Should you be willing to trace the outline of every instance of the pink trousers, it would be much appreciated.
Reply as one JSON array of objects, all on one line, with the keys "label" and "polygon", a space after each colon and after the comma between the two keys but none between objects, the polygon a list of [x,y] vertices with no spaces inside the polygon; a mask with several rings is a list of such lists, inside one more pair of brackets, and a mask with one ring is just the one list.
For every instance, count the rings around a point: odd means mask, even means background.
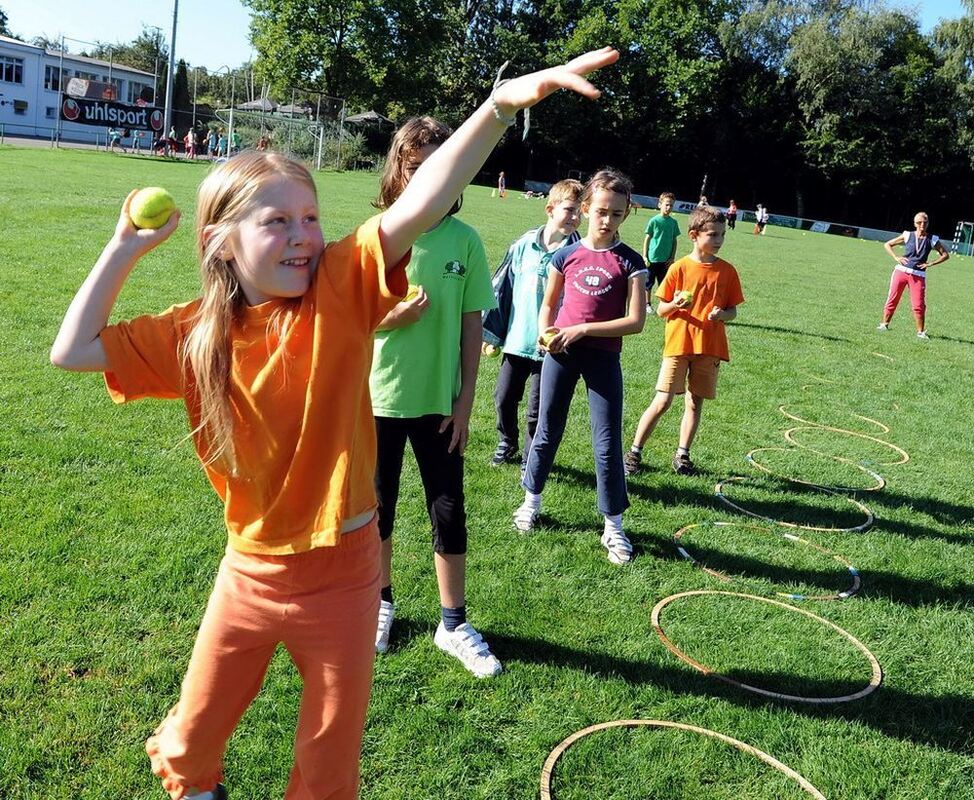
[{"label": "pink trousers", "polygon": [[[210,789],[222,778],[224,750],[238,722],[259,691],[270,660],[280,642],[287,649],[304,682],[294,746],[294,760],[285,800],[355,800],[358,789],[360,749],[370,692],[379,599],[379,539],[376,520],[341,537],[338,545],[285,556],[251,555],[228,550],[220,566],[177,703],[146,744],[152,767],[173,800],[183,797],[187,788]],[[257,797],[256,787],[230,788],[232,795]]]},{"label": "pink trousers", "polygon": [[923,316],[926,310],[925,299],[925,279],[898,270],[894,270],[891,277],[889,293],[884,309],[884,319],[889,320],[893,314],[905,289],[909,286],[912,307],[914,314],[919,317]]}]

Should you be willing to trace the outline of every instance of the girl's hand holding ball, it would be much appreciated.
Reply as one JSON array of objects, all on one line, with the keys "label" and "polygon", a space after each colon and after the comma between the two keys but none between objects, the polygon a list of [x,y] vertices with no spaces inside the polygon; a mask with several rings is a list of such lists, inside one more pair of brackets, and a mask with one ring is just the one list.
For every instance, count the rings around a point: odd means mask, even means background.
[{"label": "girl's hand holding ball", "polygon": [[708,314],[708,320],[713,321],[722,319],[723,309],[718,307],[714,307]]}]

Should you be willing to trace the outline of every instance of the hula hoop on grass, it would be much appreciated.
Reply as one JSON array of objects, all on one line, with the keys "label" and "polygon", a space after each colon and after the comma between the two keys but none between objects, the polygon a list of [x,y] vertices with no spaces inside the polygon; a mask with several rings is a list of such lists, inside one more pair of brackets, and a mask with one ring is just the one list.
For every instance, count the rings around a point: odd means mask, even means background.
[{"label": "hula hoop on grass", "polygon": [[[755,468],[775,478],[816,488],[839,492],[869,492],[878,491],[884,488],[886,484],[885,479],[879,474],[858,463],[843,457],[824,454],[811,448],[796,444],[796,448],[774,447],[765,447],[753,449],[744,456],[747,462]],[[760,463],[754,458],[754,454],[768,451],[791,452],[798,452],[802,449],[807,450],[823,457],[847,464],[865,473],[875,481],[875,485],[867,487],[852,487],[820,484],[783,475],[772,471]]]},{"label": "hula hoop on grass", "polygon": [[825,487],[816,487],[821,491],[843,498],[861,510],[866,516],[866,521],[857,526],[843,528],[814,526],[774,519],[748,510],[734,503],[722,493],[725,484],[733,482],[744,482],[751,479],[743,476],[734,476],[723,480],[715,485],[715,496],[731,508],[743,514],[786,527],[797,529],[826,532],[861,532],[867,530],[873,523],[875,518],[869,508],[857,500]]},{"label": "hula hoop on grass", "polygon": [[[652,611],[651,618],[653,628],[665,646],[680,659],[706,675],[711,676],[728,684],[772,699],[820,705],[850,702],[867,696],[879,687],[883,678],[883,671],[878,661],[868,648],[851,634],[828,620],[804,609],[777,600],[742,593],[706,590],[694,590],[671,595],[658,602]],[[871,666],[871,678],[868,685],[855,693],[834,697],[807,697],[776,692],[751,685],[720,674],[703,664],[689,657],[673,644],[665,634],[660,623],[660,616],[663,608],[677,599],[701,595],[719,595],[744,598],[780,607],[805,616],[824,624],[838,633],[850,642],[865,655]]]},{"label": "hula hoop on grass", "polygon": [[659,720],[616,720],[593,725],[580,730],[566,738],[551,751],[542,768],[541,781],[541,800],[554,800],[551,786],[555,767],[560,758],[568,748],[581,739],[593,733],[613,728],[655,727],[681,730],[700,734],[723,742],[743,752],[754,756],[799,784],[804,791],[817,800],[826,800],[823,794],[797,772],[768,754],[750,745],[728,736],[709,729],[682,723]]},{"label": "hula hoop on grass", "polygon": [[895,445],[867,434],[815,424],[792,427],[783,433],[785,440],[797,447],[809,450],[828,457],[836,458],[836,457],[795,441],[792,435],[795,431],[806,430],[827,430],[868,440],[889,448],[900,455],[900,459],[895,461],[877,462],[879,465],[888,466],[900,465],[908,462],[911,458],[906,451]]},{"label": "hula hoop on grass", "polygon": [[[858,570],[844,558],[816,544],[793,534],[783,533],[784,538],[794,543],[807,546],[833,559],[843,565],[852,576],[852,584],[845,590],[834,594],[822,595],[805,595],[793,593],[776,592],[777,596],[795,601],[810,600],[845,600],[855,595],[861,587],[861,580]],[[766,527],[742,523],[718,522],[705,522],[685,526],[673,534],[673,540],[681,556],[708,574],[726,582],[732,582],[733,578],[725,573],[709,567],[686,550],[681,541],[685,533],[693,529],[703,527],[738,527],[770,532]]]}]

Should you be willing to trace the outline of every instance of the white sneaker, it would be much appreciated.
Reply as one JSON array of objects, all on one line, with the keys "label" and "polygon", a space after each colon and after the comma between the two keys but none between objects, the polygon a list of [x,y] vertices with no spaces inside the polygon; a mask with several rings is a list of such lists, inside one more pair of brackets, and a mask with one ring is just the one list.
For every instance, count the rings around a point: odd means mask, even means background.
[{"label": "white sneaker", "polygon": [[625,534],[621,531],[612,531],[606,530],[601,537],[601,543],[606,548],[608,560],[614,564],[621,565],[629,563],[633,557],[633,550],[631,542]]},{"label": "white sneaker", "polygon": [[388,649],[395,608],[393,603],[381,600],[380,605],[375,643],[375,648],[377,653],[385,653]]},{"label": "white sneaker", "polygon": [[917,337],[924,340],[929,340],[929,337],[930,338],[925,330],[924,330],[916,332]]},{"label": "white sneaker", "polygon": [[497,676],[502,670],[502,666],[498,659],[491,653],[489,647],[480,634],[468,623],[461,624],[452,632],[447,631],[441,620],[434,636],[434,642],[438,648],[455,657],[474,675],[479,678]]},{"label": "white sneaker", "polygon": [[882,322],[877,326],[877,331],[888,331],[889,327],[888,323]]},{"label": "white sneaker", "polygon": [[523,502],[515,511],[513,515],[513,523],[515,528],[522,533],[530,532],[534,527],[540,515],[540,507],[535,507],[527,502]]},{"label": "white sneaker", "polygon": [[656,310],[651,304],[647,304],[646,309],[646,316],[648,317],[656,315]]}]

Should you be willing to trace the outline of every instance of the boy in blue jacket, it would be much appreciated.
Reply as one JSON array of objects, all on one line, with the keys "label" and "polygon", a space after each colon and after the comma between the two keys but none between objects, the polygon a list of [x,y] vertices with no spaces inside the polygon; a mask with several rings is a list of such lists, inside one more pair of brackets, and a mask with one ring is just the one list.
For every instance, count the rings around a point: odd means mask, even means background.
[{"label": "boy in blue jacket", "polygon": [[[511,245],[503,262],[494,274],[493,285],[498,307],[485,312],[483,323],[485,347],[502,348],[503,355],[494,395],[499,441],[491,461],[493,466],[519,461],[523,467],[530,449],[538,418],[540,373],[543,356],[538,347],[538,317],[547,281],[548,265],[554,253],[562,247],[578,241],[577,229],[580,221],[581,182],[568,179],[551,186],[545,208],[548,219],[545,225],[528,231]],[[524,447],[519,451],[518,409],[529,377],[532,381],[527,407]]]}]

